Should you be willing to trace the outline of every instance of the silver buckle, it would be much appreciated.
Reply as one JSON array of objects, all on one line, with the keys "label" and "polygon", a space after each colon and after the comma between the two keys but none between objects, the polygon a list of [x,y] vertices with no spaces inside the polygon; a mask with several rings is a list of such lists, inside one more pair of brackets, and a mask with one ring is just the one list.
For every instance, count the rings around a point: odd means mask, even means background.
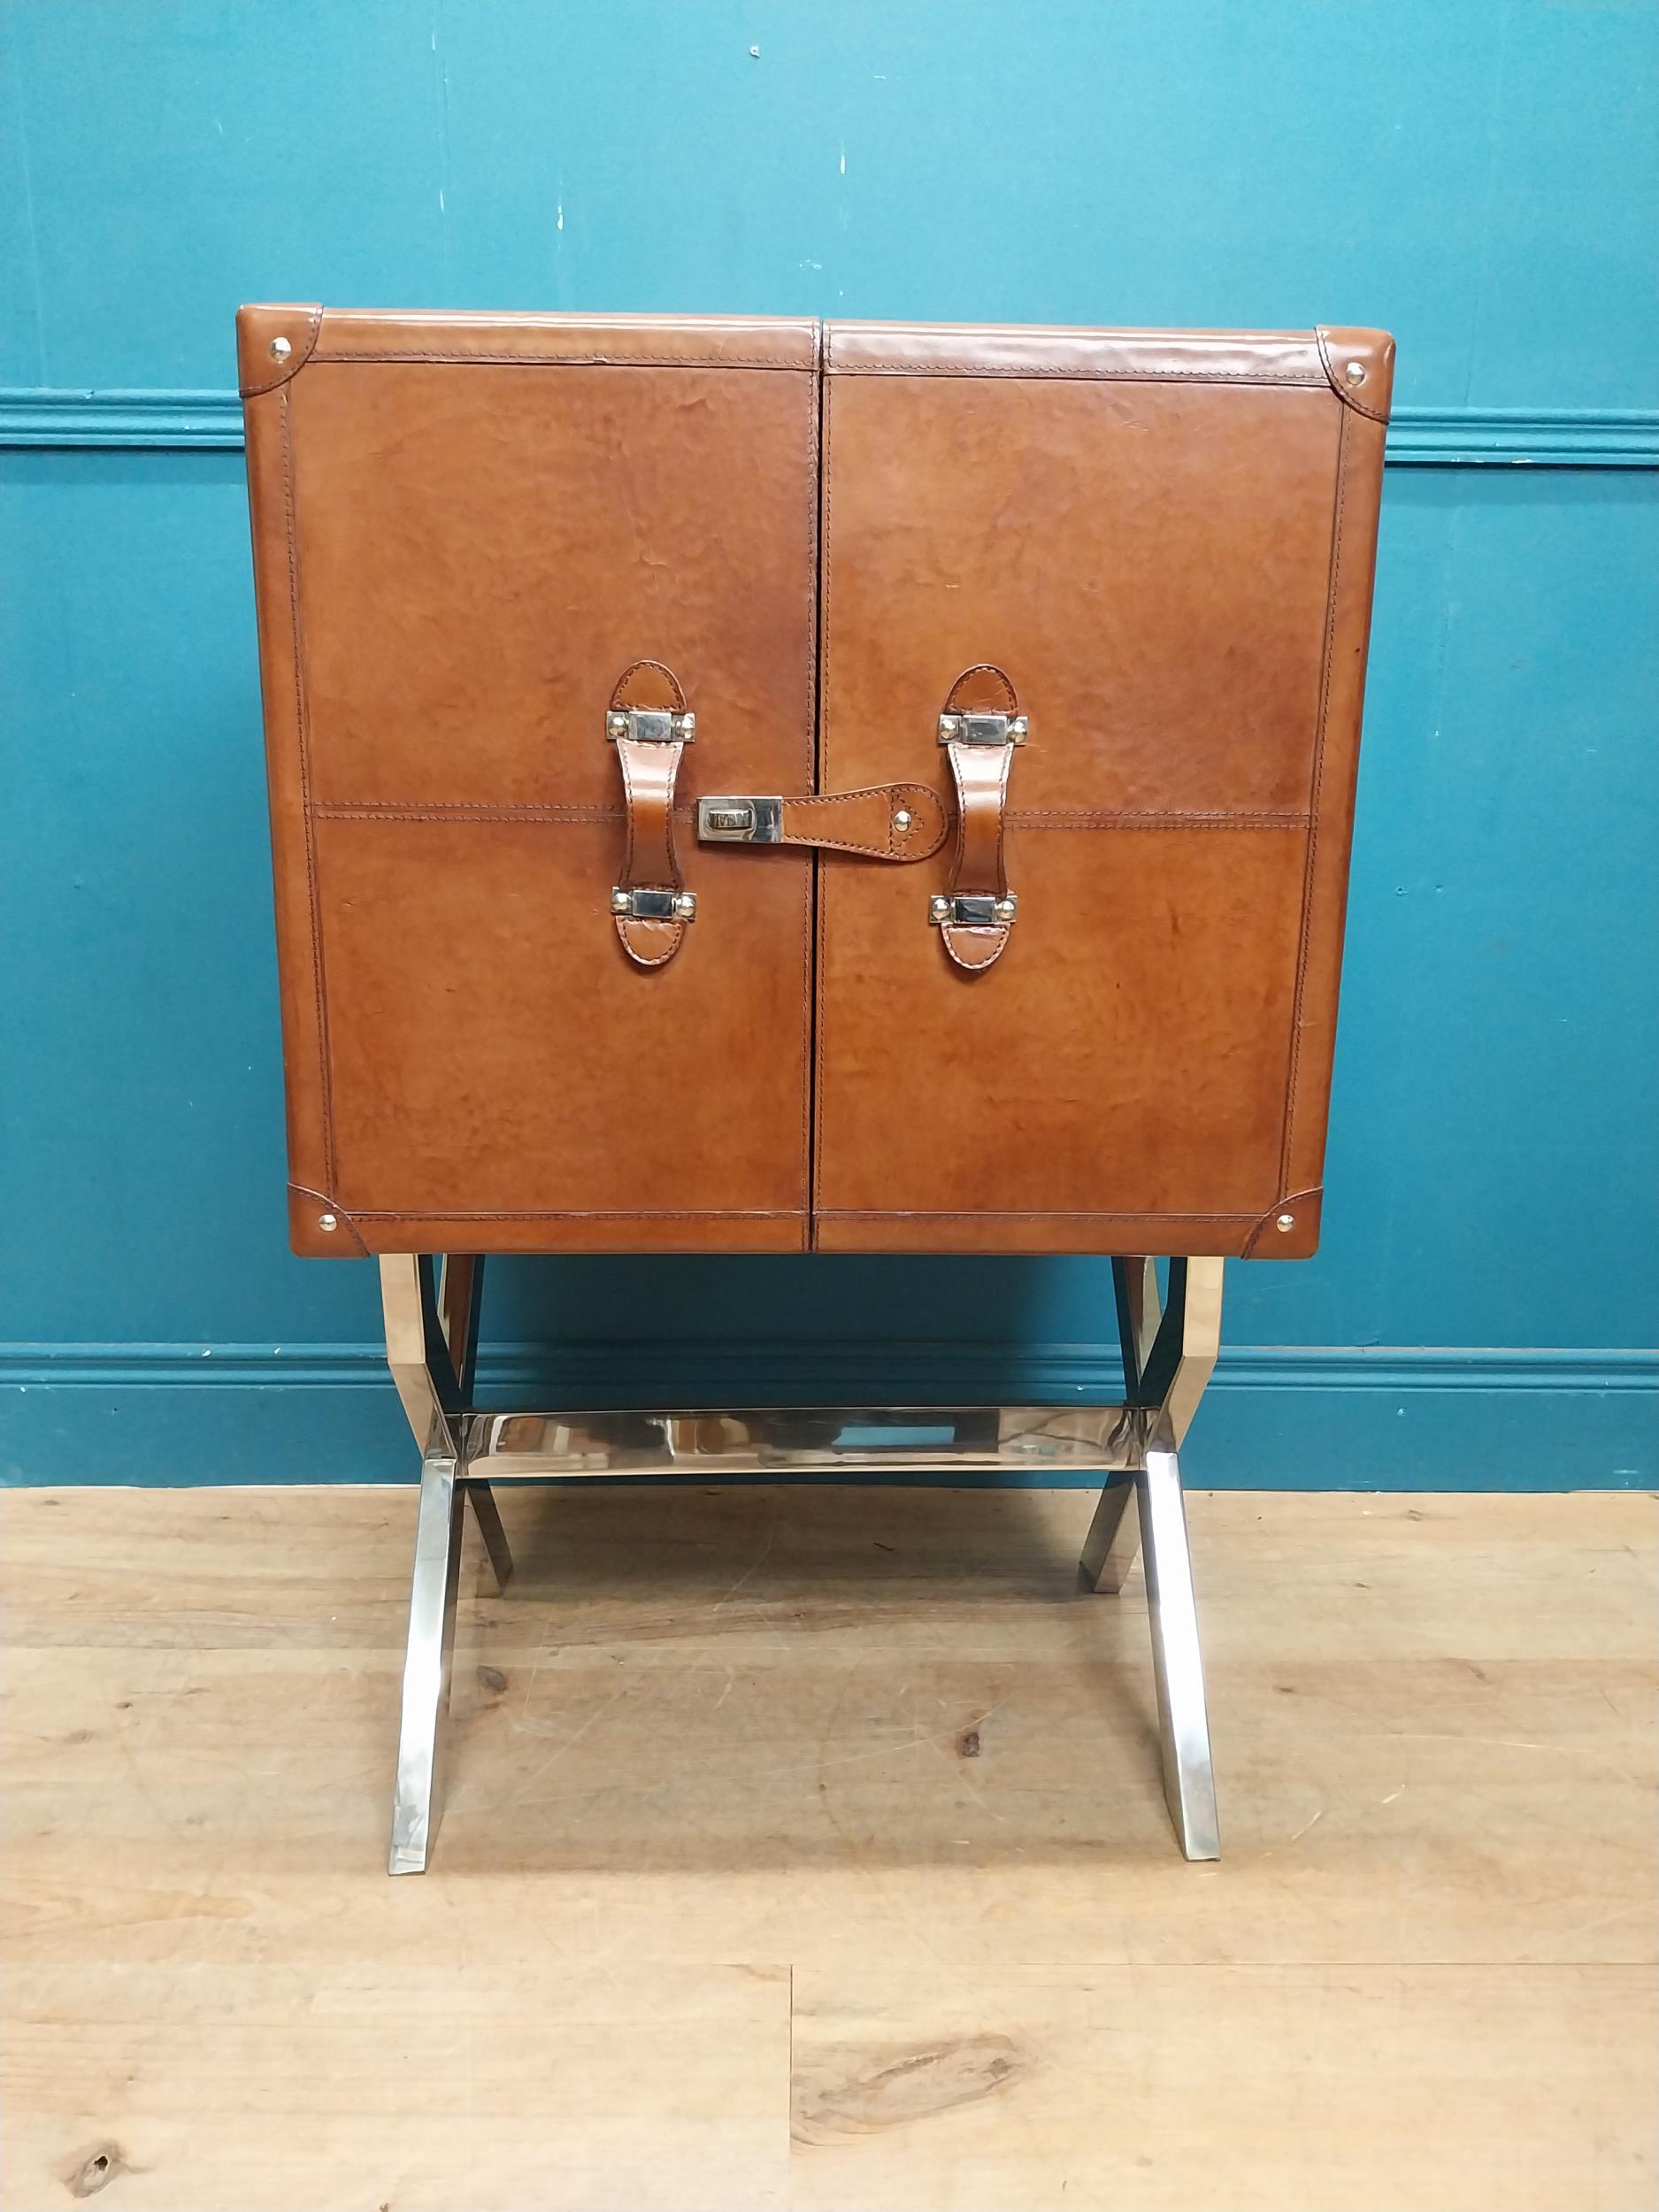
[{"label": "silver buckle", "polygon": [[1011,925],[1017,918],[1018,896],[1010,894],[999,898],[982,895],[933,895],[929,901],[929,920],[936,926],[951,925],[966,927],[991,927]]},{"label": "silver buckle", "polygon": [[614,887],[611,895],[611,910],[613,916],[635,919],[688,922],[695,919],[696,894],[668,888]]},{"label": "silver buckle", "polygon": [[623,739],[649,743],[690,742],[695,739],[695,713],[632,708],[625,710],[608,710],[605,718],[605,736],[610,742]]},{"label": "silver buckle", "polygon": [[1027,741],[1028,719],[1023,715],[1010,717],[1006,714],[941,712],[938,725],[938,741],[941,745],[958,742],[977,746],[1021,746]]},{"label": "silver buckle", "polygon": [[767,845],[782,841],[780,796],[744,795],[704,797],[699,800],[697,809],[697,835],[700,841],[740,841]]}]

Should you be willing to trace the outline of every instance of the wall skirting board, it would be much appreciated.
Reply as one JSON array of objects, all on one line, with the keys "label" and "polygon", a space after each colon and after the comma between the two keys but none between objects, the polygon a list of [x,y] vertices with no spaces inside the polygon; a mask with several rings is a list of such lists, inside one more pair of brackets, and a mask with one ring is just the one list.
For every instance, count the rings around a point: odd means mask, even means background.
[{"label": "wall skirting board", "polygon": [[[1396,408],[1387,439],[1386,459],[1394,465],[1491,465],[1594,468],[1659,468],[1659,411],[1444,409]],[[102,391],[0,387],[0,448],[238,449],[243,442],[241,403],[234,391],[153,388]]]},{"label": "wall skirting board", "polygon": [[[1240,1347],[1225,1353],[1184,1455],[1195,1486],[1385,1490],[1646,1487],[1659,1482],[1659,1354],[1627,1351]],[[0,1355],[0,1483],[194,1484],[412,1481],[416,1457],[377,1345],[349,1342],[281,1348],[220,1344],[13,1346]],[[588,1343],[557,1353],[533,1344],[487,1346],[480,1360],[480,1398],[502,1405],[741,1404],[746,1402],[933,1403],[1105,1399],[1118,1383],[1115,1354],[1102,1345],[747,1344],[725,1340],[653,1347],[644,1371],[637,1345]]]}]

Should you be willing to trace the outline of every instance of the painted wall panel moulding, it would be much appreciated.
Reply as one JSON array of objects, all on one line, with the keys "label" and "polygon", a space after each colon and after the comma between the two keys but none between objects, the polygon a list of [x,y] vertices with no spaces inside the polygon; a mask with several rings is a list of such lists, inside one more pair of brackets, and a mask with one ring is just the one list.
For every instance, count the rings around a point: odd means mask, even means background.
[{"label": "painted wall panel moulding", "polygon": [[[1659,411],[1436,409],[1396,409],[1387,440],[1387,461],[1395,465],[1659,469]],[[235,393],[215,390],[150,389],[99,391],[0,387],[0,448],[169,449],[239,449],[243,442],[241,406]]]},{"label": "painted wall panel moulding", "polygon": [[[1185,1455],[1194,1486],[1418,1490],[1634,1488],[1659,1484],[1659,1354],[1636,1351],[1239,1346],[1225,1352]],[[378,1345],[357,1342],[294,1346],[148,1344],[15,1345],[0,1348],[0,1486],[86,1482],[143,1485],[414,1480],[416,1457]],[[653,1346],[644,1375],[637,1346],[493,1344],[480,1353],[480,1395],[496,1404],[975,1402],[993,1391],[1008,1402],[1104,1399],[1120,1381],[1115,1353],[1098,1344],[744,1343],[718,1340]]]}]

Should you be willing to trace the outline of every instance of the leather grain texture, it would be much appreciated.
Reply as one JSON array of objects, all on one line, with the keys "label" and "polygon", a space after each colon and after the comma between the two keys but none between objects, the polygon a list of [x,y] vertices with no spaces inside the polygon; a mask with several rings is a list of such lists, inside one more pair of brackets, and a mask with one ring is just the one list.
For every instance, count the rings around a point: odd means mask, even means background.
[{"label": "leather grain texture", "polygon": [[[296,1249],[1146,1251],[1304,1256],[1316,1247],[1392,342],[1378,332],[1151,333],[851,325],[701,318],[363,314],[301,305],[246,308],[238,319],[270,778]],[[615,922],[609,902],[628,864],[628,810],[604,712],[623,672],[646,659],[671,669],[696,723],[667,789],[636,795],[654,870],[695,893],[695,920]],[[1031,733],[1010,761],[941,749],[939,710],[964,670],[1004,670]],[[699,796],[780,795],[786,839],[765,847],[696,841]],[[954,879],[1017,898],[1018,918],[995,929],[932,926],[928,902]],[[892,829],[897,786],[914,820]]]}]

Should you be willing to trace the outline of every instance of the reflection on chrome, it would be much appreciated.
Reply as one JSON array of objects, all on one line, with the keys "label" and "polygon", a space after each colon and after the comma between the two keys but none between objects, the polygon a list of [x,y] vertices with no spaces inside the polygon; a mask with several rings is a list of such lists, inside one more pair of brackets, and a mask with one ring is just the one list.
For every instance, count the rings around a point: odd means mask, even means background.
[{"label": "reflection on chrome", "polygon": [[489,1478],[838,1470],[874,1467],[922,1471],[941,1466],[1027,1471],[1127,1469],[1139,1463],[1148,1416],[1143,1409],[1114,1405],[1065,1407],[780,1408],[714,1411],[698,1409],[473,1414],[464,1418],[462,1452],[469,1471]]}]

